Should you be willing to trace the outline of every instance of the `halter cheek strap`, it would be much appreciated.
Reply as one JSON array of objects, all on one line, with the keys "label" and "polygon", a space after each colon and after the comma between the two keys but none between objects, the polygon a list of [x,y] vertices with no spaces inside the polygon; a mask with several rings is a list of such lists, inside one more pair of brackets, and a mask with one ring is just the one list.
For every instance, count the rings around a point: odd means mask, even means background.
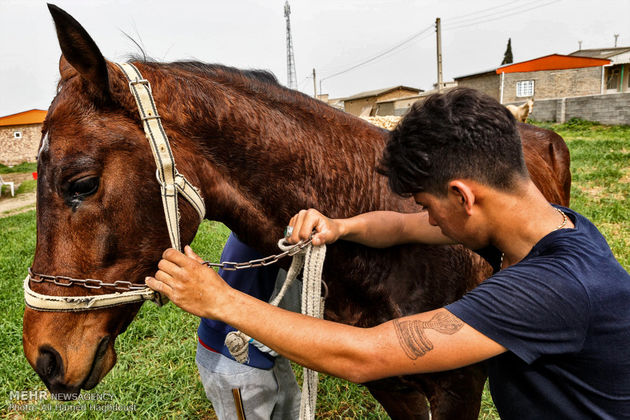
[{"label": "halter cheek strap", "polygon": [[138,106],[139,111],[146,137],[149,142],[157,168],[156,175],[161,187],[161,193],[166,221],[172,246],[176,250],[181,250],[181,244],[179,226],[179,214],[177,197],[179,193],[190,202],[197,212],[201,222],[205,215],[205,208],[204,201],[199,192],[185,177],[177,172],[173,155],[167,136],[163,128],[160,117],[157,111],[149,82],[144,79],[136,67],[130,63],[116,63],[129,82],[129,86]]},{"label": "halter cheek strap", "polygon": [[[179,225],[180,218],[178,204],[178,194],[182,195],[193,207],[202,222],[206,211],[204,201],[199,192],[176,168],[172,151],[166,134],[163,128],[152,94],[149,82],[144,79],[136,67],[129,63],[117,64],[129,82],[129,86],[138,106],[145,134],[150,146],[157,167],[156,174],[157,180],[161,187],[161,193],[165,218],[172,247],[181,251],[181,241]],[[167,302],[167,297],[147,287],[141,289],[100,295],[80,296],[62,296],[46,295],[35,292],[30,288],[31,275],[30,271],[24,282],[24,291],[25,303],[29,308],[41,311],[70,312],[102,309],[126,304],[142,302],[146,300],[152,300],[160,306]]]}]

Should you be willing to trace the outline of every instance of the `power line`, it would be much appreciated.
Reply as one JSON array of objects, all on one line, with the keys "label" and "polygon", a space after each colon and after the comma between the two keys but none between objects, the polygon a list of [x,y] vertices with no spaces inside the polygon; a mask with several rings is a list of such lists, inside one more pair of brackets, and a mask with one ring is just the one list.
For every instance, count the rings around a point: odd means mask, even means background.
[{"label": "power line", "polygon": [[392,52],[415,39],[428,31],[433,28],[433,24],[428,26],[419,32],[409,37],[403,41],[374,56],[363,61],[346,69],[320,79],[320,82],[331,78],[345,73],[372,62]]},{"label": "power line", "polygon": [[[455,30],[508,17],[516,14],[523,13],[556,3],[562,0],[533,0],[505,10],[508,6],[518,2],[521,0],[514,0],[499,6],[488,8],[455,17],[447,20],[448,24],[441,29],[446,30]],[[391,53],[421,36],[434,27],[433,23],[425,28],[393,46],[373,56],[347,68],[327,76],[320,79],[320,83],[325,80],[341,75],[373,62]],[[430,36],[430,32],[428,35],[417,40],[425,39]],[[495,10],[494,12],[483,14],[482,13]],[[475,15],[481,16],[469,17]],[[546,2],[541,4],[541,1]]]},{"label": "power line", "polygon": [[446,18],[445,20],[447,20],[451,22],[459,20],[465,20],[468,16],[472,16],[478,14],[491,10],[493,10],[506,7],[514,3],[519,3],[522,1],[520,0],[514,0],[499,6],[495,6],[484,9],[478,10],[477,11],[462,15],[450,18]]},{"label": "power line", "polygon": [[312,76],[308,76],[303,79],[302,80],[299,85],[299,89],[296,90],[302,91],[305,84],[307,82],[311,79],[312,79]]},{"label": "power line", "polygon": [[[536,1],[524,4],[510,11],[503,11],[495,13],[487,14],[476,19],[479,19],[469,23],[459,22],[456,23],[451,26],[445,25],[445,29],[459,29],[479,24],[497,20],[510,16],[517,14],[520,14],[543,7],[545,7],[558,2],[562,0],[553,0],[546,3],[536,5],[536,6],[522,8],[525,6],[535,3],[539,2],[541,0],[536,0]],[[497,16],[487,19],[485,18],[491,16]]]}]

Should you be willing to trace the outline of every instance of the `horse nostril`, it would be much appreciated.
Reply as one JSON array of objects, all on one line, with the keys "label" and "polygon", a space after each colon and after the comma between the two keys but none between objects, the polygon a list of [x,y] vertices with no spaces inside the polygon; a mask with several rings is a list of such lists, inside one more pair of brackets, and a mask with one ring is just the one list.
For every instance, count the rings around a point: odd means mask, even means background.
[{"label": "horse nostril", "polygon": [[96,362],[100,361],[105,354],[106,353],[108,344],[111,338],[108,334],[107,336],[103,337],[98,345],[95,357],[94,362]]},{"label": "horse nostril", "polygon": [[54,348],[47,346],[40,347],[39,355],[36,362],[36,370],[40,377],[46,382],[55,377],[62,371],[63,363],[60,355]]}]

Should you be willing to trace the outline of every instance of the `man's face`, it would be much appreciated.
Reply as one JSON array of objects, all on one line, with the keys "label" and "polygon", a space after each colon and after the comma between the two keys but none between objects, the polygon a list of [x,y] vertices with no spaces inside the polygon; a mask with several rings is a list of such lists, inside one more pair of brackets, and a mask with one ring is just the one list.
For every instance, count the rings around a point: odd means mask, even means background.
[{"label": "man's face", "polygon": [[422,205],[422,211],[428,212],[428,220],[431,225],[440,227],[443,234],[457,240],[457,238],[452,231],[451,227],[453,223],[454,216],[447,196],[437,196],[433,194],[425,192],[413,194],[413,197],[417,204]]},{"label": "man's face", "polygon": [[462,196],[450,190],[445,196],[439,196],[425,192],[417,193],[413,194],[415,201],[423,207],[423,211],[428,211],[428,220],[431,225],[439,227],[443,234],[471,249],[476,249],[481,248],[486,245],[484,239],[484,233],[480,231],[474,222],[473,218],[467,213],[462,201]]}]

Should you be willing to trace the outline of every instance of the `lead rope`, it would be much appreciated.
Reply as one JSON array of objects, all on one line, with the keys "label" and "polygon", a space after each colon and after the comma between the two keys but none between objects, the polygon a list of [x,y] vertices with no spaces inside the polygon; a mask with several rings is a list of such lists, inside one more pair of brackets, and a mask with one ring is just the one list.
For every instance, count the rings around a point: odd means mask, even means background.
[{"label": "lead rope", "polygon": [[[278,306],[291,284],[293,284],[303,267],[303,282],[301,312],[306,315],[322,319],[324,310],[324,299],[321,295],[321,279],[326,250],[326,245],[314,247],[310,244],[294,256],[283,286],[277,296],[269,303],[274,306]],[[307,368],[303,368],[303,382],[300,406],[300,420],[314,419],[317,398],[318,372]],[[249,360],[248,347],[250,343],[265,352],[277,357],[277,353],[258,341],[239,331],[232,331],[226,336],[225,345],[238,363],[245,363]],[[279,249],[285,251],[293,246],[286,243],[284,238],[278,242]]]}]

